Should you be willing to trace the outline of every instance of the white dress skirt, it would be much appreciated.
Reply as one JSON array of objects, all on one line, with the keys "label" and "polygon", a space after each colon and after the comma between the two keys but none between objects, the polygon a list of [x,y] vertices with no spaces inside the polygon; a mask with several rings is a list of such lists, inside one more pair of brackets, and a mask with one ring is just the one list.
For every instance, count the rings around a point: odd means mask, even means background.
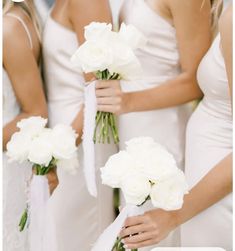
[{"label": "white dress skirt", "polygon": [[[225,157],[232,152],[232,118],[231,105],[229,91],[229,86],[226,73],[224,61],[220,48],[220,35],[218,35],[214,41],[212,46],[201,62],[198,69],[198,82],[205,96],[191,117],[187,127],[186,146],[186,165],[185,170],[187,179],[191,188],[198,183],[211,169]],[[182,227],[182,246],[222,247],[227,251],[232,251],[232,193],[220,201],[186,223]]]},{"label": "white dress skirt", "polygon": [[[162,85],[166,81],[174,78],[180,74],[180,60],[175,28],[153,10],[149,6],[144,0],[126,0],[124,4],[124,22],[127,24],[132,24],[140,30],[145,35],[148,40],[146,47],[135,51],[143,69],[143,76],[141,80],[132,82],[122,81],[121,85],[124,92],[139,91]],[[120,149],[124,149],[126,141],[134,137],[145,136],[149,136],[167,148],[174,156],[180,168],[184,167],[184,158],[185,130],[188,119],[192,111],[191,105],[184,105],[175,107],[144,112],[137,112],[121,115],[119,118]],[[180,232],[178,229],[173,232],[164,240],[155,246],[168,247],[180,246]],[[148,209],[153,209],[150,203],[145,207]],[[153,246],[139,250],[151,250]]]},{"label": "white dress skirt", "polygon": [[[99,168],[103,166],[109,156],[116,152],[116,146],[111,144],[107,145],[100,144],[96,146],[96,164],[98,197],[95,198],[89,195],[85,182],[83,171],[83,154],[81,146],[79,146],[79,154],[80,164],[78,173],[73,176],[58,169],[59,184],[57,188],[50,199],[49,208],[56,230],[57,250],[50,251],[90,251],[92,245],[101,233],[114,219],[113,200],[113,191],[108,187],[101,185]],[[45,26],[43,37],[43,46],[44,68],[48,102],[49,116],[49,123],[52,127],[58,123],[71,124],[74,119],[80,110],[83,103],[85,82],[82,74],[72,64],[70,60],[72,56],[78,47],[76,33],[68,29],[56,22],[49,16]]]}]

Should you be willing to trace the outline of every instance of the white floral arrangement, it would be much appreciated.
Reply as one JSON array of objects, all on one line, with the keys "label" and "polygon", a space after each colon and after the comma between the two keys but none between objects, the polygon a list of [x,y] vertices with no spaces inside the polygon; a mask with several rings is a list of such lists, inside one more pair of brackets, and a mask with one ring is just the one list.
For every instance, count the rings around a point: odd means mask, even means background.
[{"label": "white floral arrangement", "polygon": [[17,123],[17,126],[20,130],[12,135],[11,140],[7,144],[7,150],[6,154],[9,158],[9,162],[15,161],[21,163],[28,161],[34,165],[38,166],[40,170],[37,170],[43,175],[43,169],[48,169],[51,165],[55,166],[55,164],[58,168],[62,168],[70,173],[75,173],[78,166],[78,162],[76,142],[77,135],[73,129],[69,126],[61,124],[56,125],[53,129],[49,128],[46,128],[47,121],[48,120],[40,117],[29,117],[31,118],[23,119]]},{"label": "white floral arrangement", "polygon": [[[112,24],[93,22],[85,27],[85,32],[84,34],[86,41],[82,44],[71,58],[72,62],[81,72],[88,73],[94,73],[97,79],[106,80],[122,79],[129,80],[139,79],[142,74],[142,69],[139,61],[134,52],[137,49],[144,47],[147,41],[143,34],[133,25],[126,25],[122,22],[119,32],[112,31]],[[115,143],[119,142],[118,132],[115,120],[114,115],[110,113],[97,111],[96,126],[93,139],[94,143],[98,142],[101,143],[110,142],[110,134],[112,134]],[[95,132],[101,124],[99,135]]]},{"label": "white floral arrangement", "polygon": [[124,195],[127,204],[142,205],[147,199],[151,199],[153,206],[159,208],[166,210],[176,210],[182,207],[184,195],[188,192],[188,186],[183,172],[178,168],[175,160],[172,154],[171,154],[162,146],[149,137],[140,137],[138,138],[134,138],[127,142],[126,143],[126,150],[121,151],[118,153],[111,156],[105,165],[101,170],[102,183],[113,188],[120,188]]},{"label": "white floral arrangement", "polygon": [[[49,173],[50,170],[55,167],[60,168],[71,174],[75,174],[79,165],[78,155],[77,154],[76,139],[78,135],[75,132],[70,126],[59,124],[52,128],[46,128],[47,123],[47,119],[37,116],[24,119],[17,123],[18,131],[12,135],[11,139],[6,146],[7,150],[6,154],[9,158],[9,162],[15,161],[19,163],[30,162],[35,170],[34,180],[39,179]],[[20,231],[23,231],[28,219],[29,204],[23,214],[19,225]],[[48,185],[46,179],[43,186],[37,189],[48,190]],[[33,187],[33,189],[31,185],[31,190],[38,190]],[[30,182],[34,184],[37,182]]]},{"label": "white floral arrangement", "polygon": [[120,238],[117,237],[123,226],[124,221],[127,217],[142,214],[144,211],[142,205],[151,200],[153,206],[160,209],[169,210],[177,210],[182,207],[184,200],[184,195],[188,193],[188,185],[184,173],[178,168],[175,160],[172,154],[168,152],[166,148],[159,144],[149,137],[138,137],[126,142],[126,149],[118,153],[111,156],[103,168],[101,168],[101,173],[102,183],[113,188],[120,188],[123,193],[127,205],[122,210],[117,218],[104,232],[100,237],[92,249],[92,251],[109,251],[113,250],[117,251],[121,251],[125,250]]}]

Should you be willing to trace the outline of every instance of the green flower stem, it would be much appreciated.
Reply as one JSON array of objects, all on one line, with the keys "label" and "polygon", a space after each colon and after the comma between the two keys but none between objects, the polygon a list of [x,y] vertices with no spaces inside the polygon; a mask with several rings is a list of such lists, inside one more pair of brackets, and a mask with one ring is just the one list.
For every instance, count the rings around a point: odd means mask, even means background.
[{"label": "green flower stem", "polygon": [[[118,237],[111,251],[123,251],[127,250],[124,248],[124,244],[121,242],[121,238]],[[131,251],[138,251],[138,249],[131,249]]]},{"label": "green flower stem", "polygon": [[28,209],[26,208],[21,217],[19,224],[19,230],[21,233],[24,229],[27,222],[28,216]]},{"label": "green flower stem", "polygon": [[[98,111],[96,115],[96,124],[93,137],[93,142],[97,144],[97,137],[98,139],[98,143],[110,143],[111,141],[110,135],[112,134],[114,141],[115,145],[119,143],[119,140],[118,131],[115,119],[114,114],[105,112]],[[106,80],[111,80],[120,79],[120,78],[119,74],[115,73],[111,75],[109,71],[107,69],[103,71],[97,71],[95,74],[97,79]],[[97,131],[99,127],[99,133],[97,136]]]}]

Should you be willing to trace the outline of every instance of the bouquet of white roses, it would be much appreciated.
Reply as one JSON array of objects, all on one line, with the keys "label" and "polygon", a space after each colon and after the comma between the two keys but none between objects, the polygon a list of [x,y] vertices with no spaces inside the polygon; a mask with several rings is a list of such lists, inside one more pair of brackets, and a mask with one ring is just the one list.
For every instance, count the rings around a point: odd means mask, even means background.
[{"label": "bouquet of white roses", "polygon": [[107,228],[94,247],[91,251],[109,251],[113,250],[120,251],[125,250],[121,241],[117,236],[121,229],[124,222],[127,217],[143,213],[141,207],[147,200],[151,200],[154,207],[160,208],[166,210],[176,210],[182,207],[184,195],[188,192],[188,186],[184,174],[177,166],[174,158],[164,147],[157,143],[152,138],[146,137],[139,137],[126,142],[126,150],[118,153],[110,157],[106,164],[101,170],[102,183],[113,188],[120,188],[124,195],[127,205],[121,212],[117,219]]},{"label": "bouquet of white roses", "polygon": [[[122,24],[119,32],[112,31],[112,25],[110,24],[93,22],[85,27],[85,37],[86,41],[81,45],[72,57],[72,62],[81,69],[84,73],[94,73],[97,79],[105,80],[118,79],[124,79],[129,80],[138,79],[141,74],[141,66],[137,58],[134,53],[134,49],[141,48],[145,45],[146,41],[145,37],[132,25],[128,25]],[[113,114],[105,112],[97,112],[96,119],[96,125],[93,138],[94,142],[104,143],[106,142],[110,143],[110,133],[111,131],[115,143],[119,142],[118,132],[114,116]],[[98,125],[101,125],[99,134],[97,136]]]},{"label": "bouquet of white roses", "polygon": [[[75,173],[78,166],[78,160],[76,142],[77,135],[71,127],[61,124],[57,125],[52,129],[46,127],[47,119],[39,117],[29,117],[31,118],[23,119],[16,124],[20,131],[14,133],[7,145],[7,156],[9,157],[9,161],[15,161],[21,163],[26,161],[30,162],[35,170],[35,174],[32,179],[30,184],[29,199],[27,207],[21,218],[19,225],[20,231],[23,231],[28,220],[30,221],[30,231],[43,234],[43,220],[45,212],[46,203],[49,198],[49,188],[46,176],[51,169],[57,167],[65,170],[72,174]],[[40,243],[41,236],[36,236]],[[37,231],[32,230],[32,228],[37,229]],[[34,236],[32,232],[30,237]],[[35,240],[33,244],[35,246]],[[38,250],[34,248],[33,250]]]}]

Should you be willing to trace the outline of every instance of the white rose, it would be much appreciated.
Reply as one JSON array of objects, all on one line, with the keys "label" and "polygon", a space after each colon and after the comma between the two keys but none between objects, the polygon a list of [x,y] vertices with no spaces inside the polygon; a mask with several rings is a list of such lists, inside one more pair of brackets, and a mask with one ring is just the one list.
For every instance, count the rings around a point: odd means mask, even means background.
[{"label": "white rose", "polygon": [[127,152],[131,154],[131,155],[138,163],[141,167],[142,174],[146,176],[148,179],[154,183],[158,182],[160,180],[164,179],[170,175],[178,169],[173,155],[168,152],[164,147],[156,142],[150,137],[137,137],[139,138],[134,138],[127,142],[126,143]]},{"label": "white rose", "polygon": [[112,29],[112,25],[110,24],[97,22],[93,22],[88,25],[84,27],[85,31],[84,35],[86,40],[91,40],[104,39],[108,36]]},{"label": "white rose", "polygon": [[58,160],[56,166],[57,164],[57,168],[60,168],[64,170],[70,174],[72,174],[72,175],[77,173],[77,169],[79,168],[79,161],[77,152],[76,151],[70,159],[64,159]]},{"label": "white rose", "polygon": [[118,35],[119,33],[119,36],[122,40],[125,43],[133,49],[142,48],[146,45],[147,41],[147,40],[143,34],[133,25],[131,24],[127,25],[124,23],[122,23]]},{"label": "white rose", "polygon": [[106,70],[113,62],[113,52],[110,45],[107,42],[98,40],[96,41],[87,41],[78,48],[78,49],[72,57],[71,60],[73,64],[79,67],[80,67],[83,72],[87,73]]},{"label": "white rose", "polygon": [[37,137],[33,139],[29,152],[29,156],[28,157],[29,161],[35,164],[36,164],[47,167],[52,159],[53,156],[50,134],[51,136],[50,129],[47,129]]},{"label": "white rose", "polygon": [[122,79],[127,80],[133,80],[138,79],[141,77],[142,73],[142,68],[139,61],[130,47],[125,44],[121,42],[116,41],[112,41],[113,58],[114,56],[113,62],[108,68],[111,74],[114,73],[118,73],[121,77]]},{"label": "white rose", "polygon": [[63,160],[67,159],[68,160],[72,158],[77,150],[76,143],[77,134],[75,132],[72,128],[71,126],[63,125],[64,124],[60,124],[55,126],[52,130],[51,137],[51,143],[52,147],[53,157],[58,160]]},{"label": "white rose", "polygon": [[123,179],[134,169],[136,168],[136,162],[132,159],[128,153],[124,151],[120,151],[120,152],[111,156],[103,168],[101,168],[101,173],[102,183],[106,185],[110,186],[113,188],[119,188]]},{"label": "white rose", "polygon": [[152,183],[156,183],[167,178],[177,171],[178,169],[176,162],[172,154],[169,153],[165,148],[158,144],[157,144],[151,149],[149,149],[148,153],[147,153],[145,158],[143,158],[144,164],[143,173]]},{"label": "white rose", "polygon": [[22,132],[17,132],[12,135],[11,140],[7,143],[6,147],[7,151],[6,154],[9,158],[9,161],[16,161],[20,163],[21,163],[27,160],[32,141],[30,135]]},{"label": "white rose", "polygon": [[148,179],[138,173],[132,173],[132,174],[126,177],[125,178],[122,182],[121,185],[121,189],[124,195],[125,200],[127,204],[141,205],[146,199],[149,195],[151,190],[151,185]]},{"label": "white rose", "polygon": [[150,195],[152,203],[155,207],[160,208],[166,210],[177,210],[181,208],[183,204],[184,195],[188,193],[188,187],[184,174],[181,170],[177,169],[179,170],[173,175],[171,177],[164,180],[153,185]]},{"label": "white rose", "polygon": [[32,137],[37,136],[45,127],[47,123],[47,119],[45,119],[39,116],[33,116],[25,119],[23,119],[17,123],[17,127],[20,128],[20,132],[21,131],[28,134]]}]

